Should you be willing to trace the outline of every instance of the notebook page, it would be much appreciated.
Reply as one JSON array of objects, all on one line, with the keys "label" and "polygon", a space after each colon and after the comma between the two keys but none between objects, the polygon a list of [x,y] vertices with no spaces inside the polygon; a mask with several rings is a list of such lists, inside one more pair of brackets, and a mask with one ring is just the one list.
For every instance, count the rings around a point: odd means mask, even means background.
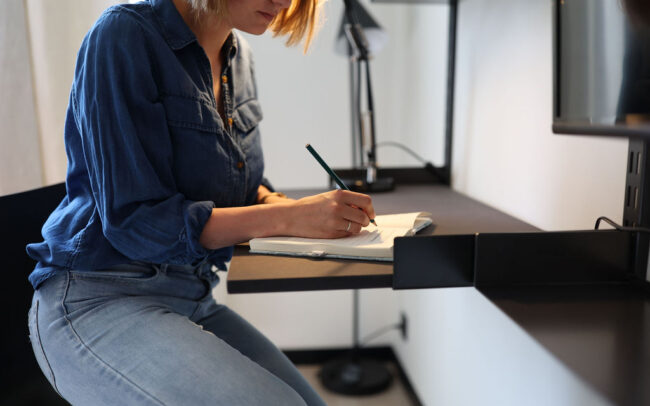
[{"label": "notebook page", "polygon": [[339,245],[359,247],[374,246],[372,247],[383,246],[392,247],[394,237],[404,236],[405,232],[404,228],[380,228],[373,230],[364,229],[359,233],[346,237],[334,239],[322,239],[295,237],[282,237],[276,238],[272,237],[262,238],[257,240],[281,240],[297,244],[301,244],[313,246],[324,245],[334,246]]},{"label": "notebook page", "polygon": [[430,215],[429,213],[416,212],[402,214],[382,215],[376,217],[378,227],[371,225],[363,229],[360,233],[337,239],[325,239],[294,237],[275,237],[257,238],[250,241],[251,252],[289,252],[312,253],[321,252],[351,255],[361,254],[365,252],[367,256],[380,255],[376,254],[370,254],[370,252],[376,253],[383,252],[390,254],[392,250],[394,238],[414,234],[424,218],[425,224],[430,224],[432,220],[428,217],[420,217]]},{"label": "notebook page", "polygon": [[[382,215],[378,215],[375,219],[379,228],[387,227],[412,228],[415,223],[417,218],[423,214],[427,214],[429,213],[415,212],[410,213],[405,213]],[[374,225],[370,224],[366,229],[375,227]]]},{"label": "notebook page", "polygon": [[359,247],[372,246],[385,246],[389,247],[393,245],[393,241],[395,237],[404,236],[405,231],[404,228],[382,228],[380,227],[373,230],[364,229],[360,233],[347,237],[335,240],[329,240],[331,244],[332,241],[339,242],[346,245]]}]

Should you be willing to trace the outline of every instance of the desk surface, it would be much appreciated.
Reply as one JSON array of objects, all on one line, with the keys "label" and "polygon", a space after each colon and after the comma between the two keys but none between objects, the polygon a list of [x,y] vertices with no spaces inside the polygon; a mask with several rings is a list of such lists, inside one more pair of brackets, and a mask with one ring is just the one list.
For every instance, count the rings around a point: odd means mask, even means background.
[{"label": "desk surface", "polygon": [[[230,268],[227,282],[229,293],[244,293],[263,292],[392,287],[393,264],[367,261],[300,258],[262,255],[253,255],[248,252],[248,246],[237,246]],[[534,227],[455,191],[444,185],[405,185],[397,188],[394,192],[372,195],[374,205],[379,214],[402,212],[427,211],[432,213],[434,225],[422,231],[422,234],[448,235],[481,232],[514,232],[537,231]],[[303,190],[286,193],[291,197],[298,198],[312,194],[322,192],[322,190]]]}]

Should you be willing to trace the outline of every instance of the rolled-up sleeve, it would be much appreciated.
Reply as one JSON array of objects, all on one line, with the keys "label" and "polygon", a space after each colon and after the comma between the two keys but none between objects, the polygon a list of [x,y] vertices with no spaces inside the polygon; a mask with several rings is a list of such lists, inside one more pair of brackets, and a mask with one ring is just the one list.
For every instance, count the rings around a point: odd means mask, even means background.
[{"label": "rolled-up sleeve", "polygon": [[214,207],[213,201],[190,201],[178,191],[173,171],[174,155],[165,113],[156,83],[156,63],[148,49],[145,30],[136,19],[124,14],[106,13],[86,37],[82,46],[76,71],[72,97],[74,116],[79,132],[90,184],[104,235],[114,248],[130,259],[162,263],[191,263],[204,257],[209,253],[199,242],[199,237]]}]

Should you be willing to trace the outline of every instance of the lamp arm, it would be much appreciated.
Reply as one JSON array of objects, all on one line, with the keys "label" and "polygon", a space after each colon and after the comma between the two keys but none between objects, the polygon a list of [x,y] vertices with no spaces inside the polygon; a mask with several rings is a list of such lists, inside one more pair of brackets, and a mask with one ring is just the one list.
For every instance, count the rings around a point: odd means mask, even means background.
[{"label": "lamp arm", "polygon": [[370,166],[376,166],[376,143],[375,128],[374,107],[370,73],[369,61],[365,60],[366,76],[367,105],[367,107],[370,120],[370,149],[368,153],[368,161]]},{"label": "lamp arm", "polygon": [[358,51],[360,60],[368,60],[369,56],[369,45],[364,32],[356,17],[352,11],[353,7],[350,0],[344,0],[346,18],[349,24],[347,31],[350,34],[347,36],[351,46],[355,48]]},{"label": "lamp arm", "polygon": [[345,14],[347,19],[350,24],[358,23],[352,12],[352,4],[350,0],[343,0],[345,8]]}]

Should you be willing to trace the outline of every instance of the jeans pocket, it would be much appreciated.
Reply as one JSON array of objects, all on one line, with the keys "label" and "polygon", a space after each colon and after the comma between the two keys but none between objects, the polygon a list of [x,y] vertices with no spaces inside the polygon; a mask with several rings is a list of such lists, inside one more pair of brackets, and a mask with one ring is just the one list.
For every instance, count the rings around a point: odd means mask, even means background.
[{"label": "jeans pocket", "polygon": [[56,384],[55,377],[44,351],[40,334],[38,316],[39,304],[39,300],[34,300],[28,314],[28,320],[29,336],[35,357],[40,368],[56,392],[59,393]]}]

